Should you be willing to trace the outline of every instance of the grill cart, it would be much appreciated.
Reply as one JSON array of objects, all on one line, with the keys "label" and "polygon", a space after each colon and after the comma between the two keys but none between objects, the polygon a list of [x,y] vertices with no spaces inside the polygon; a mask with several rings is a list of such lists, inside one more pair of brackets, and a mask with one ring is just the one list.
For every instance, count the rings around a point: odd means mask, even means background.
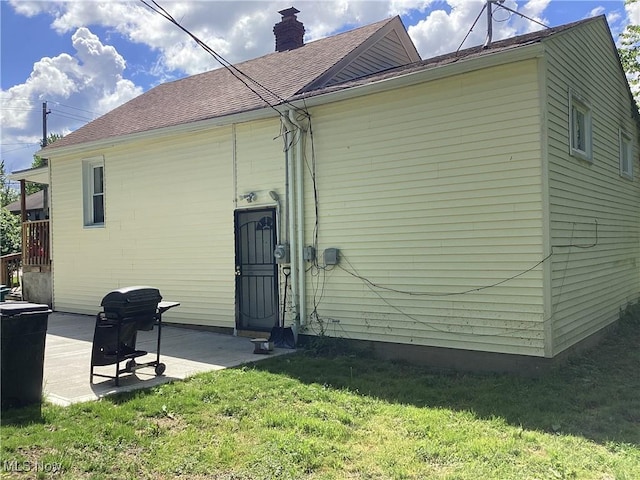
[{"label": "grill cart", "polygon": [[[119,386],[120,374],[133,372],[139,368],[148,367],[154,367],[156,375],[162,375],[166,368],[165,364],[160,362],[160,355],[162,320],[162,314],[171,308],[178,306],[179,302],[172,302],[162,301],[162,297],[157,289],[145,286],[134,286],[111,291],[102,300],[101,304],[103,311],[97,314],[92,349],[90,381],[92,384],[94,376],[115,379],[115,385]],[[157,326],[157,341],[156,360],[145,363],[137,363],[135,359],[147,355],[147,351],[136,349],[137,331],[152,331]],[[115,376],[94,373],[95,366],[115,365]],[[124,368],[120,367],[121,362],[126,362]]]}]

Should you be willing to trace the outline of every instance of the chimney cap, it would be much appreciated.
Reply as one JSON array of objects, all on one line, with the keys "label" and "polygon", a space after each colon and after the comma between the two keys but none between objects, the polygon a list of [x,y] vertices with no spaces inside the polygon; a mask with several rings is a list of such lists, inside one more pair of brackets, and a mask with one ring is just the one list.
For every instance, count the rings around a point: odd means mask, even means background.
[{"label": "chimney cap", "polygon": [[294,7],[289,7],[291,8],[284,9],[278,12],[279,13],[281,14],[283,18],[290,17],[295,17],[296,14],[301,12]]}]

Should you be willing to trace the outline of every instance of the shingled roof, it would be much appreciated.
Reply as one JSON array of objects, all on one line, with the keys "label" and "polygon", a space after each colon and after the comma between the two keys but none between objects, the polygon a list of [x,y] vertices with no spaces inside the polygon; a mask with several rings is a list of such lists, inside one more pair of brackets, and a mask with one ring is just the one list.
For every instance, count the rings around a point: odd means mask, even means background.
[{"label": "shingled roof", "polygon": [[[270,93],[251,82],[247,82],[272,105],[282,104],[283,100],[289,101],[347,89],[475,58],[499,53],[538,43],[551,36],[592,21],[607,21],[602,17],[595,17],[494,42],[487,48],[477,46],[421,61],[398,16],[340,34],[312,42],[296,49],[273,53],[235,65],[237,69],[269,89]],[[215,70],[160,85],[139,96],[62,138],[44,149],[41,156],[60,148],[196,122],[266,108],[267,104],[223,67]],[[420,61],[406,61],[374,71],[363,71],[345,80],[345,72],[352,68],[356,71],[373,43],[389,33],[394,28],[394,36],[400,29],[409,46],[403,45],[408,58],[416,59]],[[389,43],[382,46],[389,49]]]},{"label": "shingled roof", "polygon": [[[44,154],[65,147],[168,127],[186,124],[267,107],[263,101],[225,68],[221,68],[157,86],[60,139],[43,150]],[[300,92],[337,66],[378,34],[391,28],[400,29],[407,39],[406,32],[398,16],[309,43],[296,49],[273,53],[237,64],[236,68],[258,83],[267,87],[275,96],[251,82],[246,81],[271,104],[278,104]],[[409,39],[413,51],[408,57],[420,59]]]},{"label": "shingled roof", "polygon": [[589,18],[558,26],[548,28],[493,42],[486,48],[480,45],[430,58],[369,75],[347,81],[337,85],[331,85],[311,91],[301,92],[290,100],[293,101],[298,99],[311,97],[373,83],[397,77],[448,65],[476,58],[500,53],[539,43],[552,36],[572,29],[581,25],[593,22],[606,21],[606,17],[603,15]]}]

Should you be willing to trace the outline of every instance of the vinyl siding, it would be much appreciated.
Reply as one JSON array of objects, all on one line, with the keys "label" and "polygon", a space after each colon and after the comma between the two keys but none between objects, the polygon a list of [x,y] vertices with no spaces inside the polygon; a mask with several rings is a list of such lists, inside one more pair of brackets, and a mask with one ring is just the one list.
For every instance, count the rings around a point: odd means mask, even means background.
[{"label": "vinyl siding", "polygon": [[278,194],[283,202],[286,200],[284,189],[285,170],[284,137],[281,133],[281,124],[278,118],[240,124],[236,125],[236,168],[237,188],[238,196],[251,192],[256,193],[256,200],[251,204],[242,201],[238,202],[238,208],[247,208],[268,205],[272,206],[276,204],[269,195],[269,191],[273,190]]},{"label": "vinyl siding", "polygon": [[86,154],[83,158],[103,155],[105,170],[105,227],[83,227],[82,204],[82,158],[53,158],[51,162],[52,190],[54,293],[54,308],[60,311],[94,314],[99,311],[101,298],[110,290],[131,285],[150,285],[158,288],[165,299],[181,302],[181,307],[167,313],[165,320],[205,325],[233,327],[235,319],[234,291],[232,149],[231,130],[230,126],[196,134],[162,137],[148,143],[135,143]]},{"label": "vinyl siding", "polygon": [[[309,331],[349,338],[531,355],[544,355],[543,300],[543,273],[539,263],[543,257],[542,224],[540,103],[536,59],[479,71],[316,108],[312,112],[319,211],[318,253],[322,267],[322,250],[332,247],[341,249],[341,265],[311,270],[306,278],[310,314]],[[307,243],[311,243],[315,217],[311,182],[305,187]]]},{"label": "vinyl siding", "polygon": [[[547,56],[549,193],[552,258],[552,293],[551,306],[553,355],[560,352],[616,320],[620,309],[639,298],[640,286],[638,267],[640,232],[639,201],[637,128],[631,116],[631,105],[626,85],[605,22],[598,20],[545,41]],[[569,88],[588,100],[591,106],[593,133],[593,163],[569,155]],[[634,139],[634,171],[637,179],[631,181],[619,175],[619,128],[624,128]]]},{"label": "vinyl siding", "polygon": [[411,63],[411,59],[404,48],[398,35],[395,31],[391,31],[383,38],[366,51],[361,54],[352,62],[335,75],[326,85],[332,85],[371,74],[377,72],[400,65]]}]

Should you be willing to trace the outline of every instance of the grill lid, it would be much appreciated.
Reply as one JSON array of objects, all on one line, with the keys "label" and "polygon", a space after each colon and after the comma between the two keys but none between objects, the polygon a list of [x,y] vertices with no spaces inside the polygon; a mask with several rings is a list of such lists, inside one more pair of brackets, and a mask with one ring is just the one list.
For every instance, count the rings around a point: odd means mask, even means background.
[{"label": "grill lid", "polygon": [[158,303],[163,299],[158,289],[146,286],[131,286],[109,292],[102,300],[101,304],[107,317],[112,318],[137,317],[152,317],[156,314]]}]

